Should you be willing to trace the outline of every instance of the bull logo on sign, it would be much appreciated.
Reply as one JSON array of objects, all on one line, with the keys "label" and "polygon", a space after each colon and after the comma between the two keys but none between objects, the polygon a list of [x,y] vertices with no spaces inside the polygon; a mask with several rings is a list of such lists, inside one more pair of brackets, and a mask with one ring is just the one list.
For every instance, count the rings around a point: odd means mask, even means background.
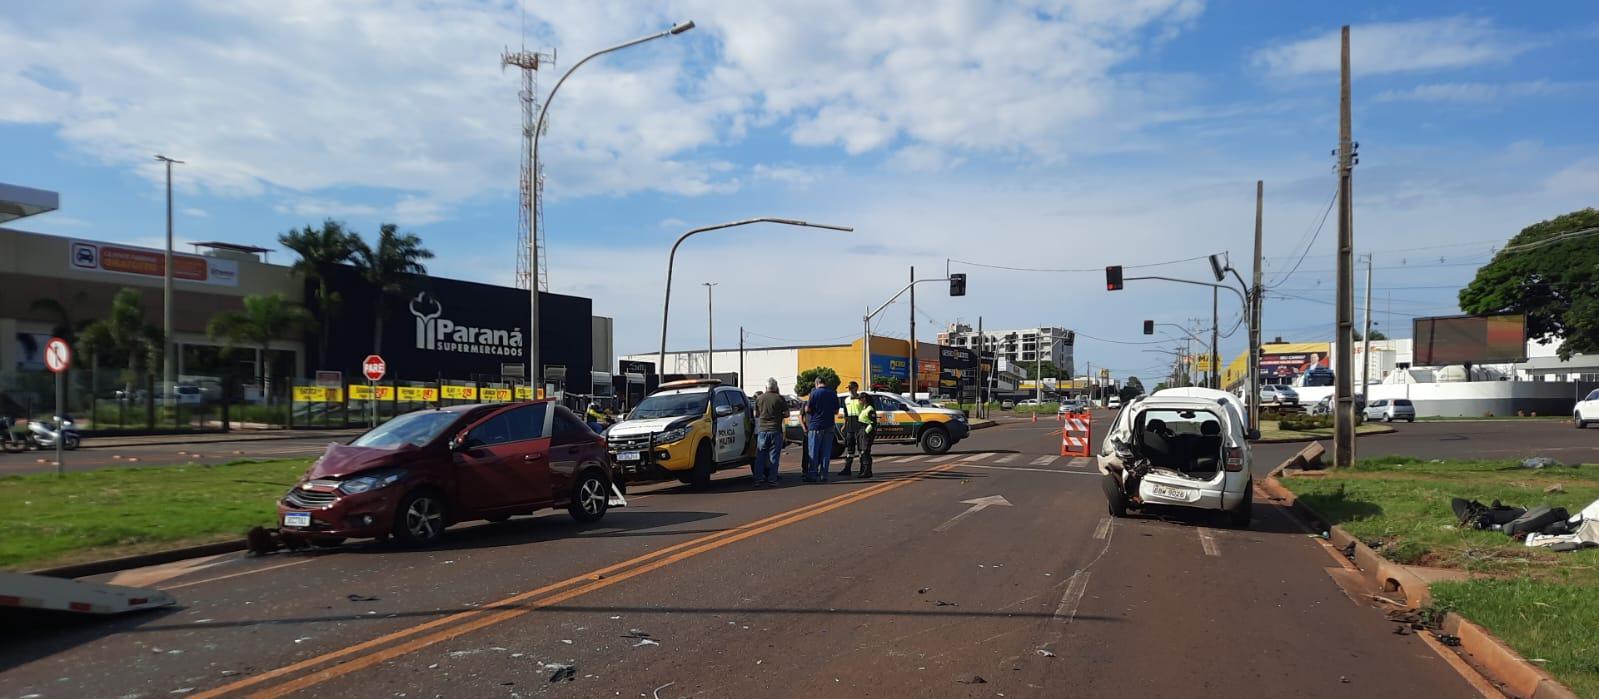
[{"label": "bull logo on sign", "polygon": [[436,337],[435,328],[439,317],[442,313],[442,306],[439,301],[423,291],[417,294],[409,303],[409,309],[416,319],[416,348],[421,349],[436,349]]}]

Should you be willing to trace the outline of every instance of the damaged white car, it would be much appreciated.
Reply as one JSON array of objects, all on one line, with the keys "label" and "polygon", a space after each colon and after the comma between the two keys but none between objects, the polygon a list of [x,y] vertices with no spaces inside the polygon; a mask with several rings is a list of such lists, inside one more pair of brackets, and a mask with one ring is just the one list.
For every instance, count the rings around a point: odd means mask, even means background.
[{"label": "damaged white car", "polygon": [[1129,508],[1138,509],[1153,505],[1224,511],[1233,527],[1248,528],[1252,511],[1252,460],[1243,408],[1238,398],[1224,391],[1202,388],[1179,388],[1159,391],[1149,397],[1132,402],[1118,414],[1104,440],[1097,460],[1112,517],[1124,517]]}]

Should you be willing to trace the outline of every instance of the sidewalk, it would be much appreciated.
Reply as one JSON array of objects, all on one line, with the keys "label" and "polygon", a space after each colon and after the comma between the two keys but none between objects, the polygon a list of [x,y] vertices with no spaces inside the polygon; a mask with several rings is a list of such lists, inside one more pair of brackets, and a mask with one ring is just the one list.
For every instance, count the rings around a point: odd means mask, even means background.
[{"label": "sidewalk", "polygon": [[364,432],[364,428],[351,429],[326,429],[308,430],[304,429],[259,431],[238,431],[227,433],[206,433],[112,436],[85,438],[81,444],[80,449],[128,447],[170,444],[174,445],[296,439],[313,439],[324,438],[335,440],[352,438]]}]

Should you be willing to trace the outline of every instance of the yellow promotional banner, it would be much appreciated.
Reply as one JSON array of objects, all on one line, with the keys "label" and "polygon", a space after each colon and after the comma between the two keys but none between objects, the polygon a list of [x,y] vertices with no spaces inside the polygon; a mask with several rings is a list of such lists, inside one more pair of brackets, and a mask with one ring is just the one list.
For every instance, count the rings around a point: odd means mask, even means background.
[{"label": "yellow promotional banner", "polygon": [[495,402],[510,401],[512,396],[512,390],[508,388],[494,388],[486,387],[479,390],[480,398],[486,402]]},{"label": "yellow promotional banner", "polygon": [[394,386],[373,386],[358,384],[350,384],[347,389],[349,398],[353,400],[370,400],[374,399],[393,401],[395,393]]},{"label": "yellow promotional banner", "polygon": [[325,387],[323,391],[323,402],[342,402],[344,398],[342,389],[338,387]]},{"label": "yellow promotional banner", "polygon": [[411,402],[429,402],[438,400],[438,389],[430,387],[420,387],[402,386],[398,388],[398,397],[400,401]]},{"label": "yellow promotional banner", "polygon": [[326,388],[318,386],[293,386],[292,399],[297,402],[319,402],[324,400],[323,396]]},{"label": "yellow promotional banner", "polygon": [[441,395],[445,399],[458,400],[476,400],[478,391],[475,386],[465,386],[444,384],[440,388]]},{"label": "yellow promotional banner", "polygon": [[517,400],[531,400],[533,397],[533,389],[529,386],[516,386],[514,389],[514,395]]}]

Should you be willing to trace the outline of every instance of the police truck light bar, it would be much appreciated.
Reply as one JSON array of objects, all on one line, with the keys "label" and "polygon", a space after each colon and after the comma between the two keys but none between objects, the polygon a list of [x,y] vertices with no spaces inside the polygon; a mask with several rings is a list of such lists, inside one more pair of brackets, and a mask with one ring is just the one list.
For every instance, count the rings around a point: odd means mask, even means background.
[{"label": "police truck light bar", "polygon": [[1123,280],[1122,265],[1106,266],[1106,278],[1107,290],[1112,291],[1123,289]]}]

